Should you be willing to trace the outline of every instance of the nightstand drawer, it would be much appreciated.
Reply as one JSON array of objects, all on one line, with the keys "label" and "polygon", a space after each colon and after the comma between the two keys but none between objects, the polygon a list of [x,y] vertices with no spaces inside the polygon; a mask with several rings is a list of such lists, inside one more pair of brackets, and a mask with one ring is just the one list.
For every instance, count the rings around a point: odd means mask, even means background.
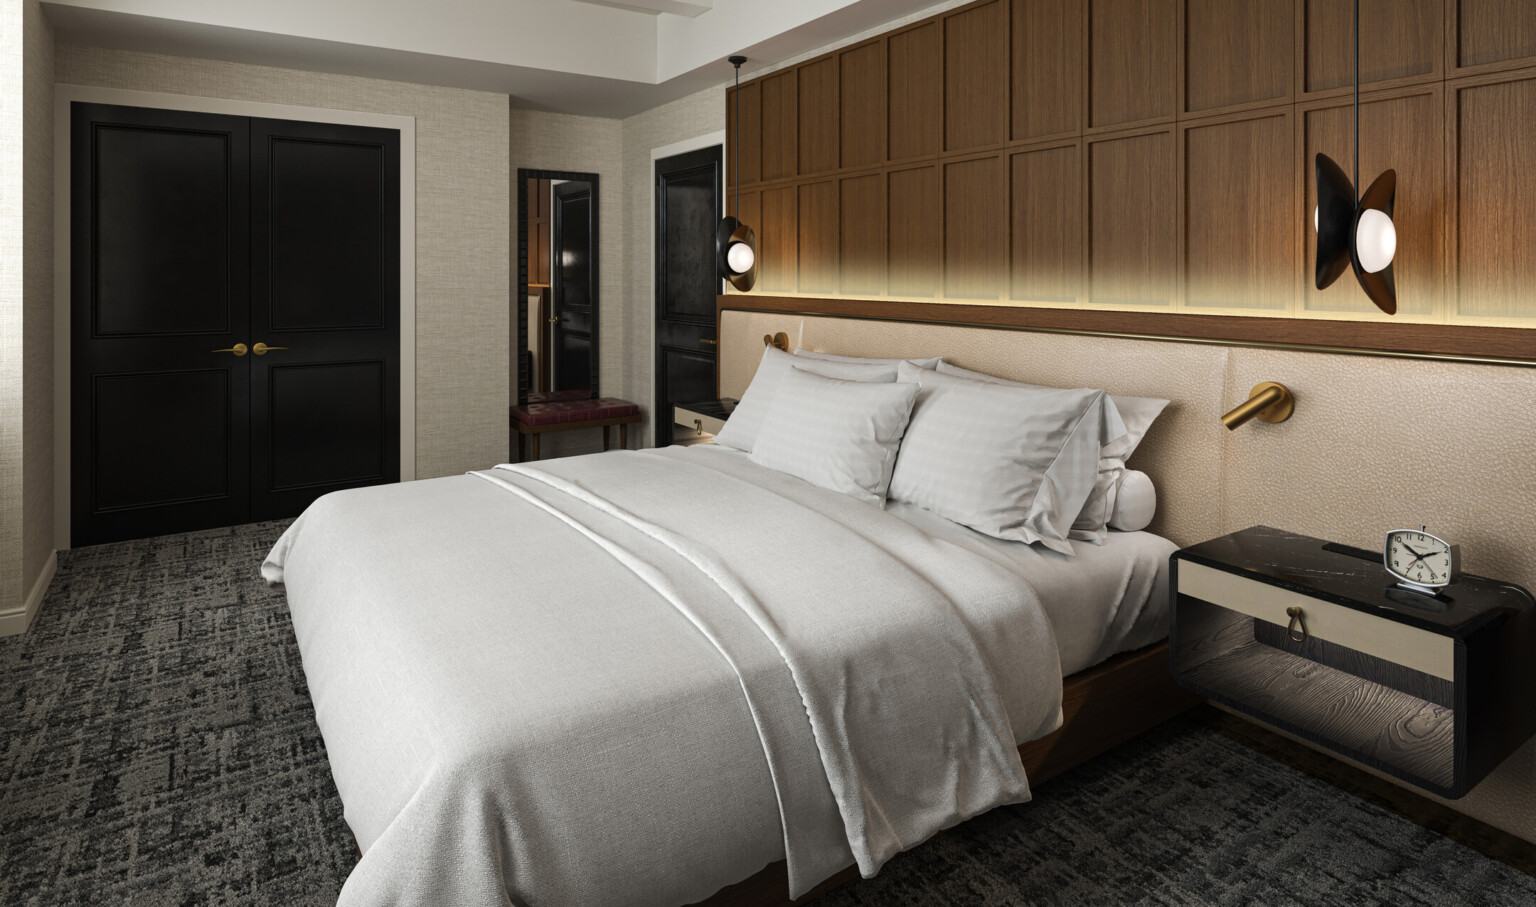
[{"label": "nightstand drawer", "polygon": [[1308,637],[1324,640],[1449,681],[1455,681],[1455,648],[1454,639],[1312,597],[1182,559],[1178,566],[1178,592],[1284,628],[1290,624],[1287,608],[1300,607]]},{"label": "nightstand drawer", "polygon": [[701,432],[711,434],[717,434],[723,428],[725,420],[714,415],[686,408],[682,406],[674,406],[674,420],[676,424],[692,427]]}]

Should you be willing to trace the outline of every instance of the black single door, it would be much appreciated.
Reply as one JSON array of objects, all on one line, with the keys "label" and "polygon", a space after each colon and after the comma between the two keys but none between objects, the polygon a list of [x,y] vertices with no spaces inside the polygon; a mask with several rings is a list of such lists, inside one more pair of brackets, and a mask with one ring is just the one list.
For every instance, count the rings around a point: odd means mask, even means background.
[{"label": "black single door", "polygon": [[245,522],[249,511],[248,440],[249,357],[232,352],[249,339],[248,219],[248,119],[78,103],[72,105],[71,222],[71,508],[73,544],[77,546]]},{"label": "black single door", "polygon": [[552,361],[552,388],[558,391],[586,389],[597,395],[593,339],[597,327],[595,270],[592,259],[592,241],[596,233],[593,221],[592,185],[584,181],[568,181],[553,186],[551,273],[553,335],[551,343]]},{"label": "black single door", "polygon": [[655,354],[656,402],[654,437],[658,447],[673,443],[673,405],[714,399],[717,353],[715,303],[722,286],[715,263],[714,235],[721,214],[722,148],[716,146],[657,160],[655,167],[656,249],[655,276],[656,349]]},{"label": "black single door", "polygon": [[252,119],[251,244],[253,268],[251,284],[251,520],[263,520],[296,515],[318,496],[334,490],[397,480],[399,473],[399,145],[395,130]]}]

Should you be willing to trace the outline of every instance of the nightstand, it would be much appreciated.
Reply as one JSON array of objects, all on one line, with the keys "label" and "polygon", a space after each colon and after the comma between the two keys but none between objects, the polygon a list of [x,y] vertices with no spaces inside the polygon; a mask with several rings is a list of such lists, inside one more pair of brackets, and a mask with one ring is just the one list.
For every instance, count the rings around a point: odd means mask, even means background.
[{"label": "nightstand", "polygon": [[[739,401],[729,398],[674,405],[674,444],[712,443],[714,435],[718,433]],[[678,431],[676,426],[681,426],[683,431]]]},{"label": "nightstand", "polygon": [[1433,597],[1399,589],[1382,564],[1380,553],[1259,526],[1180,550],[1171,557],[1171,668],[1178,683],[1209,699],[1444,797],[1462,797],[1536,731],[1536,600],[1522,587],[1468,574]]}]

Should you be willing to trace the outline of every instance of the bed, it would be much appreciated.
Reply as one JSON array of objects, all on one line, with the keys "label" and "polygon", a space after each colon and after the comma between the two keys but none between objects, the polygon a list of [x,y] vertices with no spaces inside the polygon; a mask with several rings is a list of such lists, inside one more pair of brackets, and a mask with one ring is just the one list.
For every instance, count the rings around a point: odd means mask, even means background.
[{"label": "bed", "polygon": [[[816,891],[857,871],[870,876],[889,856],[975,814],[1032,796],[1019,744],[1062,739],[1063,677],[1163,636],[1168,541],[1147,533],[1119,533],[1071,559],[1012,543],[1007,555],[993,541],[916,509],[880,509],[760,466],[733,452],[708,446],[594,455],[326,496],[293,524],[262,567],[269,581],[283,583],[332,770],[362,857],[342,892],[341,904],[683,904],[709,899],[770,903]],[[1047,746],[1031,771],[1061,747]]]}]

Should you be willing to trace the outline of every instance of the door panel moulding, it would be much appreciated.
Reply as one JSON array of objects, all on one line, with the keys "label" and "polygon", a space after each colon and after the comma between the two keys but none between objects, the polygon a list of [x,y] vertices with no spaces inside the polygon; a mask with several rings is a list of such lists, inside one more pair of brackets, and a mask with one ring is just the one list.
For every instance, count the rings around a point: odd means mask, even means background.
[{"label": "door panel moulding", "polygon": [[54,202],[54,548],[64,551],[71,547],[71,449],[70,404],[71,287],[70,156],[71,103],[80,102],[391,129],[400,132],[400,481],[416,479],[415,242],[415,117],[407,116],[55,83]]}]

